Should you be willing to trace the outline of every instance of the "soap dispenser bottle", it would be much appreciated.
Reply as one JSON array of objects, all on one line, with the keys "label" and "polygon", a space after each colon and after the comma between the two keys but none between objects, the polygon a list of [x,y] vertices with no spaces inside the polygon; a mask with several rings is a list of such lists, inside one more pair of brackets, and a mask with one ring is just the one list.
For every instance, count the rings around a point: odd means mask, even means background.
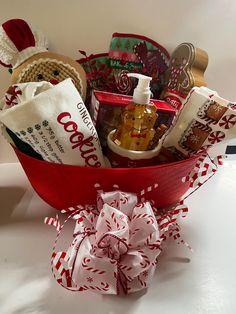
[{"label": "soap dispenser bottle", "polygon": [[121,124],[114,133],[113,138],[114,143],[121,147],[129,150],[140,151],[144,151],[150,149],[150,143],[155,135],[155,131],[154,126],[158,116],[155,105],[150,102],[151,91],[150,88],[150,82],[152,78],[141,74],[133,73],[126,74],[130,77],[134,77],[139,80],[137,86],[134,90],[133,99],[130,104],[127,105],[121,115]]}]

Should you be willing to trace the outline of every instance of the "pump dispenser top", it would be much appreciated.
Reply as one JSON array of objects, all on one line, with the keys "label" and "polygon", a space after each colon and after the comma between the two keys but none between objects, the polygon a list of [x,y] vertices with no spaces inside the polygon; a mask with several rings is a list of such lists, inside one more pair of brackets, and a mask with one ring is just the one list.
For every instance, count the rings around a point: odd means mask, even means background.
[{"label": "pump dispenser top", "polygon": [[129,77],[133,77],[138,79],[138,83],[133,93],[133,102],[137,104],[142,104],[147,105],[150,103],[151,93],[150,86],[150,82],[152,79],[152,77],[149,77],[141,74],[135,73],[128,73],[127,76]]}]

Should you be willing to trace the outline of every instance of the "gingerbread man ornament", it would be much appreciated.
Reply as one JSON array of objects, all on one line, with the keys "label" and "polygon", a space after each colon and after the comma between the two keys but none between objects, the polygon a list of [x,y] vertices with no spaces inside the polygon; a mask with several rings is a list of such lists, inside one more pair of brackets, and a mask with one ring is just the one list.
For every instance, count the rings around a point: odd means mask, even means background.
[{"label": "gingerbread man ornament", "polygon": [[82,98],[85,99],[86,93],[86,75],[82,67],[75,61],[68,57],[52,52],[48,52],[47,41],[44,35],[40,32],[31,30],[30,26],[23,20],[18,19],[11,19],[1,25],[0,30],[0,60],[1,64],[12,68],[12,84],[28,82],[47,81],[53,84],[57,84],[67,78],[72,78],[74,84],[80,93]]},{"label": "gingerbread man ornament", "polygon": [[182,106],[182,102],[189,92],[194,86],[205,86],[207,85],[204,77],[204,73],[207,67],[208,63],[208,55],[204,50],[197,48],[191,43],[182,43],[175,49],[171,56],[170,63],[169,67],[165,73],[164,82],[164,90],[162,94],[162,98],[171,104],[178,109]]}]

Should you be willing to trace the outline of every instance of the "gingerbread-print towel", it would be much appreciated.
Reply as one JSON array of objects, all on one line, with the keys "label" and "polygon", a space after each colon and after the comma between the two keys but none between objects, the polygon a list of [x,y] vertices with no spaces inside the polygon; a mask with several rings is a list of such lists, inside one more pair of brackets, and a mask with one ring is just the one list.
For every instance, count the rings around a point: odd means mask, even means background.
[{"label": "gingerbread-print towel", "polygon": [[[201,150],[207,150],[220,143],[226,143],[231,139],[236,137],[236,108],[234,104],[220,97],[216,92],[204,87],[195,87],[190,92],[186,99],[183,109],[177,119],[176,123],[167,135],[163,145],[166,147],[174,147],[179,151],[180,151],[187,156],[195,154]],[[219,155],[216,148],[212,157]]]}]

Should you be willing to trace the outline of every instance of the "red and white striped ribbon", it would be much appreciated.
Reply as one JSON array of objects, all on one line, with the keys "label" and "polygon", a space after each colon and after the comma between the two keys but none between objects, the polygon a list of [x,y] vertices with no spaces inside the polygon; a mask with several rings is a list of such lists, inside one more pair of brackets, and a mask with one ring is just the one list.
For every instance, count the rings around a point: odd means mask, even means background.
[{"label": "red and white striped ribbon", "polygon": [[158,215],[158,210],[156,213],[157,221],[161,232],[163,232],[167,231],[170,226],[177,221],[177,220],[180,216],[185,218],[188,212],[188,207],[181,201],[174,209],[170,210],[165,213],[165,212]]},{"label": "red and white striped ribbon", "polygon": [[159,226],[161,235],[160,236],[163,242],[169,238],[173,238],[178,244],[182,244],[192,251],[193,251],[191,246],[184,240],[182,238],[180,232],[180,227],[177,221],[179,217],[186,217],[186,216],[188,212],[188,208],[184,203],[182,200],[176,207],[169,211],[166,211],[168,212],[160,215],[162,216],[157,217],[157,221]]},{"label": "red and white striped ribbon", "polygon": [[[144,196],[148,193],[152,191],[157,188],[158,188],[158,184],[157,183],[153,183],[155,184],[149,186],[142,190],[137,194],[139,198],[140,197],[141,198],[141,202],[144,202],[146,200]],[[149,201],[153,206],[155,202],[154,201],[149,199],[148,201]]]},{"label": "red and white striped ribbon", "polygon": [[[62,251],[63,252],[56,252],[56,247],[58,240],[63,228],[70,218],[71,219],[78,211],[79,210],[76,211],[71,213],[63,223],[58,230],[55,224],[48,223],[50,219],[46,219],[45,218],[44,223],[55,227],[57,231],[57,235],[53,246],[51,258],[51,269],[54,277],[59,284],[64,288],[68,290],[75,291],[79,291],[79,290],[75,284],[73,283],[70,269],[68,267],[68,261],[69,257],[66,252]],[[58,214],[56,218],[59,222],[58,218]]]},{"label": "red and white striped ribbon", "polygon": [[47,217],[45,217],[44,222],[45,224],[50,225],[55,227],[57,231],[60,231],[60,227],[61,228],[58,215],[57,214],[55,218]]},{"label": "red and white striped ribbon", "polygon": [[[182,179],[183,182],[189,182],[190,189],[191,188],[196,188],[201,186],[213,176],[216,172],[219,166],[223,164],[222,156],[217,156],[216,158],[212,159],[206,154],[199,158],[194,168],[187,176]],[[208,163],[206,159],[206,158],[208,157]],[[201,180],[204,178],[206,180]]]}]

